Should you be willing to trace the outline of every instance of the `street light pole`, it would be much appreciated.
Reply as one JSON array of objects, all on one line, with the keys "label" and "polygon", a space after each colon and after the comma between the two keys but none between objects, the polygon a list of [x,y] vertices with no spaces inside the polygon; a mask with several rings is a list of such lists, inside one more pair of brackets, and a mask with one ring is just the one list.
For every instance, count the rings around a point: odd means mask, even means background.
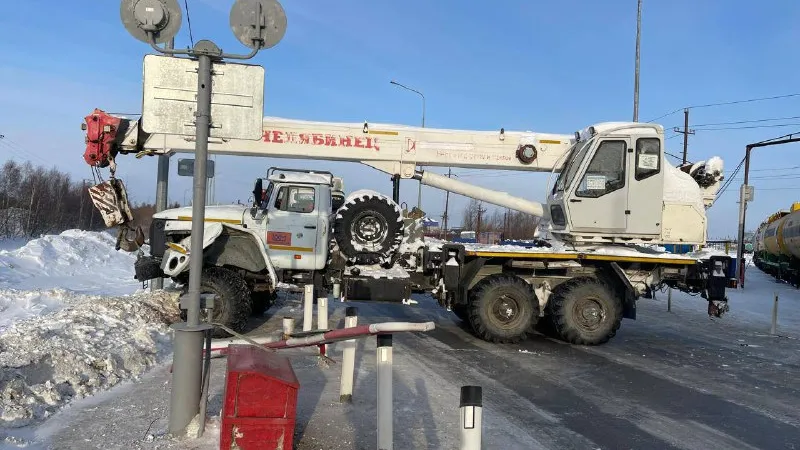
[{"label": "street light pole", "polygon": [[[419,95],[422,99],[422,128],[425,128],[425,120],[426,100],[424,94],[418,90],[414,89],[392,80],[390,83],[399,87],[415,93]],[[418,190],[418,201],[417,208],[421,210],[422,183],[420,179]]]},{"label": "street light pole", "polygon": [[636,47],[635,58],[635,71],[634,92],[633,121],[638,123],[639,111],[639,86],[640,64],[640,47],[642,0],[638,0],[637,21]]}]

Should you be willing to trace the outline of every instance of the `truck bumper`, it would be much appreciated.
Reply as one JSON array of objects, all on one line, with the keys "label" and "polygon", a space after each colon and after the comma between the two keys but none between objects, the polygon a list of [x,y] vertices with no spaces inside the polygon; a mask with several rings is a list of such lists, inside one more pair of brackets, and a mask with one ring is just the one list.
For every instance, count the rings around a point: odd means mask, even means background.
[{"label": "truck bumper", "polygon": [[136,260],[134,265],[135,273],[135,279],[141,282],[157,278],[164,278],[165,275],[161,268],[161,259],[151,256],[143,256]]}]

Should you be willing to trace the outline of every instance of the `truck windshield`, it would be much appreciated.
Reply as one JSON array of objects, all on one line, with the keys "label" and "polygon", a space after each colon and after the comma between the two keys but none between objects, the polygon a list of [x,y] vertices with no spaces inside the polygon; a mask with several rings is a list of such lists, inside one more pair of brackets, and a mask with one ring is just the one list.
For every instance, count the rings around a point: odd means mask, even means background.
[{"label": "truck windshield", "polygon": [[591,140],[588,140],[576,145],[570,153],[564,169],[560,174],[554,186],[553,193],[563,191],[570,185],[590,146]]}]

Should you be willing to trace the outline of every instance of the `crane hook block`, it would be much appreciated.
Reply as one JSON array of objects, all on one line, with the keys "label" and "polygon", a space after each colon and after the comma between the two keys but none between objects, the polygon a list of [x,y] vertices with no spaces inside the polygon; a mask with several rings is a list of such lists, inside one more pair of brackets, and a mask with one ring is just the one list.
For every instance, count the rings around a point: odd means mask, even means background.
[{"label": "crane hook block", "polygon": [[84,159],[90,166],[94,166],[102,168],[107,167],[114,156],[114,145],[120,125],[121,119],[110,115],[101,110],[96,108],[91,114],[85,117],[85,123],[81,126],[86,132],[86,149],[84,155]]}]

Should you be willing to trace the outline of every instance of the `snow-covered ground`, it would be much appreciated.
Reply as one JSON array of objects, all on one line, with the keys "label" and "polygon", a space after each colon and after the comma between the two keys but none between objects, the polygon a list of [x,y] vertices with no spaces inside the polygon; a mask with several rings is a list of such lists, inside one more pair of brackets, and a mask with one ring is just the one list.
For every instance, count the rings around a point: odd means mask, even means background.
[{"label": "snow-covered ground", "polygon": [[19,427],[46,418],[65,404],[96,393],[127,379],[138,377],[171,351],[168,324],[177,320],[176,293],[149,294],[141,291],[141,284],[133,280],[133,263],[136,255],[114,250],[115,238],[110,233],[70,230],[57,235],[50,235],[28,241],[3,241],[0,252],[0,427]]},{"label": "snow-covered ground", "polygon": [[0,331],[17,321],[54,312],[75,302],[88,301],[88,296],[107,295],[115,296],[132,294],[141,290],[141,284],[133,279],[133,264],[136,255],[114,250],[115,237],[107,232],[92,232],[77,230],[69,230],[57,235],[48,235],[26,242],[19,240],[0,242]]},{"label": "snow-covered ground", "polygon": [[[134,255],[115,251],[113,234],[69,231],[26,242],[0,242],[0,446],[41,448],[62,439],[85,447],[62,446],[57,448],[185,448],[161,436],[166,426],[169,375],[166,362],[171,350],[169,323],[177,319],[176,294],[152,294],[140,291],[141,285],[132,279]],[[297,430],[305,448],[317,448],[316,437],[327,436],[343,416],[349,425],[338,427],[349,440],[341,448],[372,444],[374,432],[358,426],[374,420],[374,343],[369,340],[360,362],[356,391],[364,398],[355,408],[338,405],[336,370],[320,370],[313,355],[294,354],[295,368],[305,389],[301,394]],[[458,379],[447,381],[413,361],[398,356],[395,373],[399,384],[397,414],[398,423],[413,423],[421,429],[397,437],[401,448],[419,448],[458,440],[449,418],[458,389]],[[779,294],[779,333],[793,337],[800,329],[800,290],[784,285],[749,265],[745,289],[729,290],[731,312],[717,322],[722,325],[769,332],[774,293]],[[673,310],[678,324],[707,322],[706,301],[673,291]],[[486,431],[493,441],[508,444],[505,448],[526,448],[525,432],[514,425],[490,424]],[[210,414],[219,415],[223,361],[214,361]],[[278,329],[282,315],[295,316],[300,307],[297,300],[272,311],[272,325]],[[201,441],[183,443],[196,448],[214,448],[219,431],[212,420],[208,435]],[[415,339],[398,338],[399,355],[416,344]],[[332,326],[341,326],[341,304],[331,319]],[[656,301],[664,302],[667,294],[662,292]],[[419,417],[419,411],[428,411],[429,417]],[[692,332],[707,333],[700,325]],[[141,382],[127,383],[141,377]],[[101,402],[109,407],[95,407]]]}]

